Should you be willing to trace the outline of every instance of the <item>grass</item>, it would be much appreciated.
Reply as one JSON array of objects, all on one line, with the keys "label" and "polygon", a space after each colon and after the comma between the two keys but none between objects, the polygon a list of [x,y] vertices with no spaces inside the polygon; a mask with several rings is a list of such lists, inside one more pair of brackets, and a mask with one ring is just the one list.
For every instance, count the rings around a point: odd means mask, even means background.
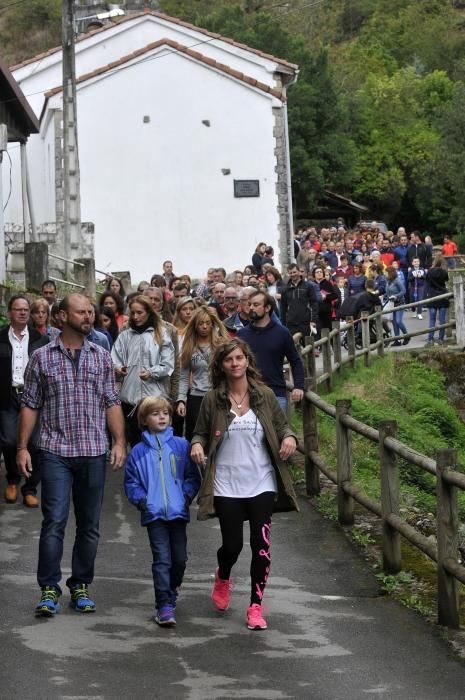
[{"label": "grass", "polygon": [[[397,439],[428,457],[434,458],[439,448],[456,448],[458,456],[458,470],[465,473],[465,457],[463,451],[465,440],[465,427],[457,412],[448,400],[444,377],[438,369],[427,365],[410,356],[391,353],[369,367],[359,367],[355,373],[342,375],[331,392],[325,395],[324,399],[333,404],[340,398],[350,398],[352,402],[352,415],[358,420],[377,429],[382,420],[394,419],[397,423]],[[436,510],[435,477],[399,457],[398,461],[401,489],[401,500],[434,514]],[[372,498],[379,499],[380,494],[378,446],[352,432],[353,460],[353,481]],[[335,468],[335,420],[318,412],[320,451],[328,463]],[[465,493],[459,492],[459,512],[462,520],[465,516]]]}]

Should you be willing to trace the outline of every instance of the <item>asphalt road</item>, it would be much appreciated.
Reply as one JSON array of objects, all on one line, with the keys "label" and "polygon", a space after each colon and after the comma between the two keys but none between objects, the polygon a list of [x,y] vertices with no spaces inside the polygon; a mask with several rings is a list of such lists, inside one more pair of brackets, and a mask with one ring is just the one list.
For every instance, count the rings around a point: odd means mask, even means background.
[{"label": "asphalt road", "polygon": [[[0,609],[0,699],[67,700],[156,699],[207,700],[220,698],[342,700],[362,700],[367,697],[398,700],[457,700],[464,697],[465,666],[451,655],[438,633],[416,614],[379,595],[377,583],[369,569],[335,524],[323,519],[306,499],[301,498],[301,513],[275,515],[272,536],[272,570],[265,598],[269,629],[261,633],[247,630],[245,619],[248,597],[249,547],[245,548],[235,571],[235,583],[230,610],[222,615],[213,608],[210,598],[219,534],[217,521],[196,522],[194,507],[189,533],[189,562],[177,609],[178,626],[174,629],[161,629],[152,622],[153,602],[150,553],[145,531],[139,525],[137,512],[127,504],[121,490],[122,475],[109,472],[101,531],[101,541],[92,593],[98,605],[96,614],[80,615],[69,608],[64,594],[62,611],[54,619],[34,619],[33,610],[38,598],[35,571],[41,512],[0,502],[0,580],[2,585]],[[63,579],[68,573],[74,524],[71,518],[63,563]]]}]

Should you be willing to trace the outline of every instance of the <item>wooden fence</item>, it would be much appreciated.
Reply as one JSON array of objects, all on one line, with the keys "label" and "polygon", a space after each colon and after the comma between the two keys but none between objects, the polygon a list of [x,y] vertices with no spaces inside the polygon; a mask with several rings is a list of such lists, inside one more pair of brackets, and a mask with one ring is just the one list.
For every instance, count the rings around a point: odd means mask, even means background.
[{"label": "wooden fence", "polygon": [[[465,475],[455,471],[457,459],[455,449],[438,450],[435,460],[423,455],[396,439],[396,421],[383,421],[376,429],[360,422],[351,416],[351,400],[339,400],[334,406],[323,400],[315,391],[318,381],[316,377],[313,349],[318,343],[303,351],[306,367],[306,380],[303,404],[303,422],[304,448],[300,450],[305,458],[305,474],[307,495],[317,495],[320,491],[320,471],[337,486],[338,523],[351,526],[354,522],[354,500],[382,519],[383,567],[386,573],[395,574],[401,570],[401,535],[437,563],[438,611],[438,623],[453,628],[459,628],[459,606],[458,581],[465,583],[465,567],[458,564],[458,535],[457,488],[465,490]],[[437,545],[399,517],[399,482],[397,461],[399,457],[436,476],[437,514]],[[378,503],[367,496],[352,481],[352,435],[353,431],[379,446],[381,499]],[[336,421],[336,472],[327,464],[319,453],[317,419],[318,409]],[[319,346],[329,348],[329,338],[337,338],[337,333],[326,333]],[[333,346],[335,364],[342,364],[336,342]],[[327,382],[331,377],[331,373],[326,370],[318,379]],[[368,357],[370,350],[367,344],[359,354]],[[383,344],[375,343],[378,354],[382,354]],[[445,326],[454,327],[455,323],[451,322]],[[327,357],[326,368],[331,360]],[[380,319],[379,313],[373,315]]]},{"label": "wooden fence", "polygon": [[[362,356],[366,366],[370,365],[373,355],[383,356],[387,345],[397,337],[383,338],[383,319],[391,312],[382,310],[380,306],[371,316],[364,312],[359,322],[349,318],[347,323],[335,322],[332,330],[322,329],[320,340],[314,341],[310,337],[306,339],[306,345],[301,351],[302,357],[306,357],[310,364],[309,368],[310,376],[315,377],[316,384],[325,383],[327,390],[331,390],[334,375],[339,373],[345,364],[355,367],[356,360]],[[454,275],[452,282],[452,292],[430,299],[424,299],[421,303],[423,308],[441,299],[451,299],[452,303],[449,317],[454,316],[447,323],[398,336],[398,340],[408,339],[445,329],[450,339],[455,329],[455,345],[465,349],[465,327],[463,278],[459,275]],[[316,374],[315,350],[321,352],[323,363],[323,373]],[[396,310],[406,310],[414,308],[419,304],[410,303],[396,307]],[[370,327],[374,330],[377,339],[372,342]]]}]

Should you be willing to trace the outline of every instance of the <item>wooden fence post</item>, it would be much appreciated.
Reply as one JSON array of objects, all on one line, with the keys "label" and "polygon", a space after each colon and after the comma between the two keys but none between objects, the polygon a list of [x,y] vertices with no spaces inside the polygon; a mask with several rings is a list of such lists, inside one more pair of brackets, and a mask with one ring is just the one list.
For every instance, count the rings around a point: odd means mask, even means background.
[{"label": "wooden fence post", "polygon": [[351,430],[344,425],[341,420],[342,415],[351,415],[351,400],[336,400],[336,442],[337,464],[337,480],[338,520],[341,525],[353,525],[354,521],[354,507],[353,498],[344,491],[343,484],[351,482],[352,476],[352,441]]},{"label": "wooden fence post", "polygon": [[396,455],[385,447],[384,442],[385,437],[396,437],[397,425],[395,421],[382,421],[379,425],[379,443],[381,474],[381,502],[383,522],[383,570],[389,574],[396,574],[402,569],[401,556],[401,539],[400,534],[386,522],[386,517],[390,514],[399,515],[399,481]]},{"label": "wooden fence post", "polygon": [[[382,317],[381,313],[375,317],[376,337],[379,342],[377,350],[378,357],[383,357],[385,353],[384,343],[383,338],[384,338],[383,317]],[[381,312],[381,306],[376,306],[374,311]]]},{"label": "wooden fence post", "polygon": [[347,317],[347,321],[348,325],[346,331],[347,329],[347,348],[351,369],[355,368],[355,350],[356,352],[355,343],[355,327],[353,321],[353,317]]},{"label": "wooden fence post", "polygon": [[463,281],[462,277],[458,275],[454,275],[453,280],[454,306],[456,329],[456,344],[461,349],[465,349],[465,323],[464,292]]},{"label": "wooden fence post", "polygon": [[322,345],[323,359],[323,371],[328,374],[328,378],[326,380],[326,385],[327,391],[331,391],[332,387],[332,374],[331,351],[331,345],[329,336],[330,330],[324,327],[321,331],[321,338],[327,341]]},{"label": "wooden fence post", "polygon": [[370,341],[369,322],[367,319],[368,313],[367,311],[362,311],[361,314],[362,345],[364,350],[364,365],[367,367],[371,365]]},{"label": "wooden fence post", "polygon": [[457,561],[458,534],[457,491],[455,486],[448,483],[443,477],[449,470],[455,469],[457,457],[455,449],[442,449],[437,451],[436,459],[437,475],[436,489],[437,497],[437,536],[438,558],[437,566],[438,606],[438,624],[457,629],[459,628],[459,589],[457,579],[445,569],[444,564],[448,560]]},{"label": "wooden fence post", "polygon": [[336,372],[339,373],[341,372],[342,364],[342,351],[340,329],[340,322],[337,320],[333,322],[333,329],[340,331],[334,335],[332,342],[333,342],[333,353],[334,363],[336,366]]},{"label": "wooden fence post", "polygon": [[304,449],[305,453],[305,473],[306,491],[307,495],[316,495],[320,493],[320,487],[319,468],[311,461],[310,452],[313,451],[318,452],[319,447],[318,442],[317,417],[317,412],[315,407],[305,396],[306,390],[315,391],[316,387],[316,374],[314,353],[312,344],[308,353],[306,353],[304,367],[305,368],[304,397],[302,406],[303,422]]}]

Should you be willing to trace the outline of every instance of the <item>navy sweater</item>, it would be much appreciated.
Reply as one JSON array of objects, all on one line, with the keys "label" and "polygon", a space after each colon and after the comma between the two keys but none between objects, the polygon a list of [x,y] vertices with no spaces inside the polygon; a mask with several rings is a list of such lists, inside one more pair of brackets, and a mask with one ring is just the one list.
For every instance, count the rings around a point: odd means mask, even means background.
[{"label": "navy sweater", "polygon": [[272,319],[266,327],[260,328],[252,324],[239,330],[237,336],[248,343],[254,353],[258,367],[261,373],[264,383],[272,389],[276,396],[286,396],[286,386],[283,371],[284,358],[287,358],[291,367],[295,388],[304,390],[304,370],[302,361],[296,350],[294,342],[288,329]]}]

